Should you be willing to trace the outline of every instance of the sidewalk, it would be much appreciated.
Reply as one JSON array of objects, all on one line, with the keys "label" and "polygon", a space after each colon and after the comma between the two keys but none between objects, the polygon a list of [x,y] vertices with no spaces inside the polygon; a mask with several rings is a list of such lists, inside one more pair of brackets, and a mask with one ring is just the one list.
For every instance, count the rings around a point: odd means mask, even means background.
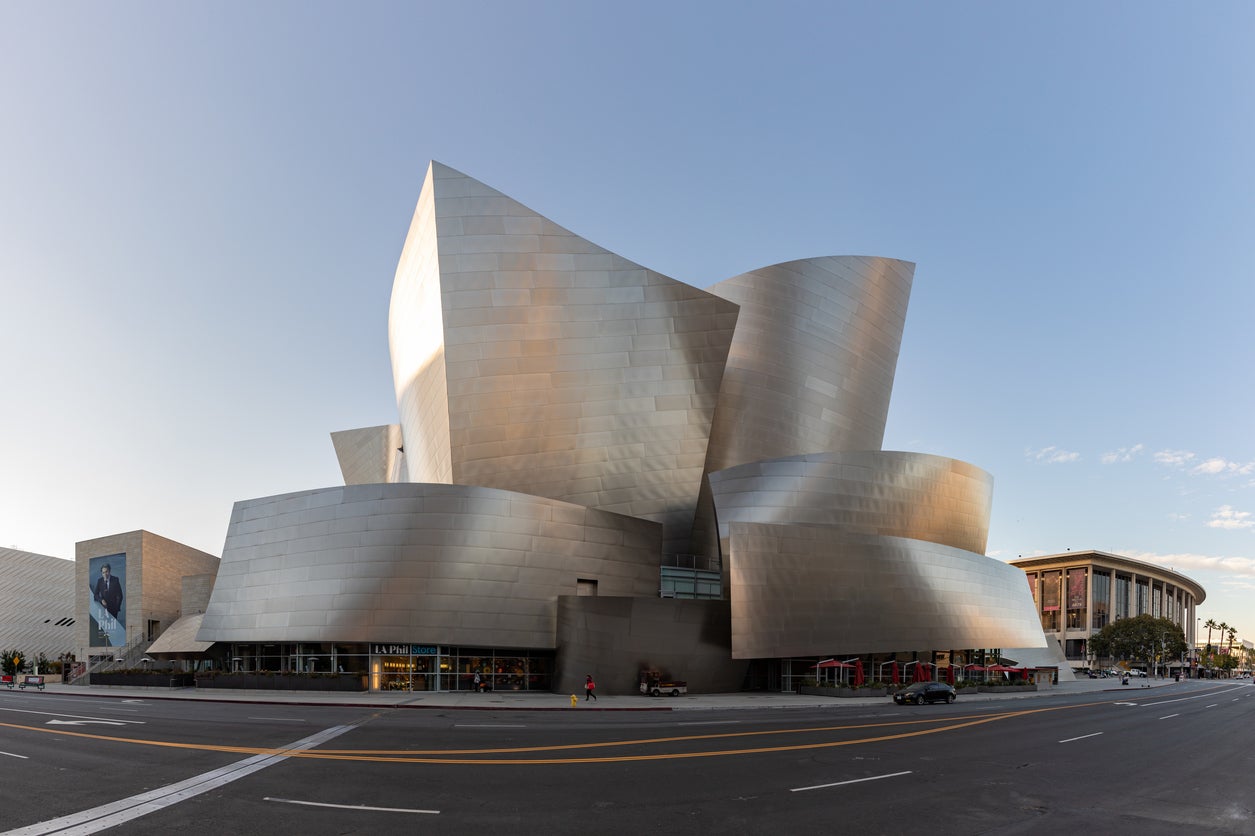
[{"label": "sidewalk", "polygon": [[[106,686],[72,686],[50,682],[42,692],[29,689],[19,692],[49,695],[122,699],[177,700],[279,704],[475,710],[572,710],[571,695],[529,692],[365,692],[361,693],[204,689],[133,688]],[[782,693],[749,692],[718,694],[692,694],[674,697],[599,694],[597,701],[585,701],[582,694],[577,695],[575,710],[659,711],[816,708],[837,708],[887,704],[891,697],[839,698]],[[1118,679],[1076,680],[1028,693],[961,693],[959,702],[968,703],[1010,700],[1042,696],[1086,693],[1135,696],[1147,689],[1178,685],[1171,679],[1131,679],[1129,685],[1121,686]]]}]

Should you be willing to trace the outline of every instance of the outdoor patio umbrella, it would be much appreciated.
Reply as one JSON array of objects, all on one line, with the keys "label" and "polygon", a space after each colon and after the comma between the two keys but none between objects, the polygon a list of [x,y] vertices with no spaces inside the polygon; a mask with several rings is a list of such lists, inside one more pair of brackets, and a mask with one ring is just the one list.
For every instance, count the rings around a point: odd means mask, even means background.
[{"label": "outdoor patio umbrella", "polygon": [[947,669],[947,680],[949,684],[953,686],[955,683],[955,667],[951,664]]},{"label": "outdoor patio umbrella", "polygon": [[892,678],[892,683],[896,685],[900,684],[900,676],[898,663],[894,661],[891,668]]},{"label": "outdoor patio umbrella", "polygon": [[861,687],[864,683],[865,679],[864,675],[864,671],[861,659],[855,664],[854,679],[854,687]]}]

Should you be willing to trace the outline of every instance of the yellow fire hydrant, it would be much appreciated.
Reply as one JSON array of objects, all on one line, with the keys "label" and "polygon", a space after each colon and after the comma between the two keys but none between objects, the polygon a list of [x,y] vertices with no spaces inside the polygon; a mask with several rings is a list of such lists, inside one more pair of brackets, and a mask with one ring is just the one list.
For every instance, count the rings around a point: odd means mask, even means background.
[{"label": "yellow fire hydrant", "polygon": [[578,703],[577,697],[574,693],[570,696],[571,708],[577,707]]}]

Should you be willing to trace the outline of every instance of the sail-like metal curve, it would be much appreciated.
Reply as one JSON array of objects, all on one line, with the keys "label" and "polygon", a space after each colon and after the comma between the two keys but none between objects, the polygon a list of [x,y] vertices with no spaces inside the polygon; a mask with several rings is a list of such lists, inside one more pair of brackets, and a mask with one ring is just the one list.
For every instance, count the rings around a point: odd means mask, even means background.
[{"label": "sail-like metal curve", "polygon": [[830,526],[735,523],[730,525],[733,657],[746,659],[848,653],[898,652],[905,648],[1044,647],[1046,643],[1022,572],[1009,564],[964,550],[913,539],[847,533]]},{"label": "sail-like metal curve", "polygon": [[557,595],[578,595],[580,580],[594,584],[598,595],[656,596],[661,530],[660,524],[539,497],[482,487],[404,483],[348,486],[236,502],[214,590],[197,635],[197,641],[401,642],[414,641],[482,646],[551,648],[555,643]]},{"label": "sail-like metal curve", "polygon": [[918,539],[982,554],[986,547],[994,477],[967,462],[933,455],[901,452],[861,451],[825,453],[754,462],[715,473],[710,476],[722,542],[726,543],[728,525],[738,522],[837,526],[846,532]]},{"label": "sail-like metal curve", "polygon": [[583,239],[488,186],[438,163],[432,162],[397,271],[390,311],[390,343],[410,480],[493,487],[553,498],[664,523],[670,541],[688,541],[719,387],[737,318],[737,304],[654,272]]},{"label": "sail-like metal curve", "polygon": [[[909,261],[859,256],[813,258],[768,266],[698,290],[603,249],[473,178],[435,162],[429,167],[396,272],[389,312],[389,338],[399,425],[336,434],[346,487],[237,503],[218,580],[197,639],[220,641],[409,641],[482,646],[551,648],[561,639],[560,688],[576,681],[576,666],[599,660],[626,675],[652,647],[671,644],[669,662],[729,678],[740,669],[698,660],[728,643],[731,659],[984,647],[1041,647],[1045,642],[1020,571],[985,556],[993,478],[977,467],[941,457],[880,450],[915,269]],[[727,602],[630,605],[630,599],[657,597],[661,559],[686,553],[692,568],[722,567]],[[728,608],[731,632],[710,629]],[[609,601],[588,602],[588,584]]]},{"label": "sail-like metal curve", "polygon": [[882,442],[915,265],[896,259],[851,256],[804,259],[770,266],[717,283],[709,291],[737,303],[741,311],[720,390],[719,404],[708,453],[707,473],[749,462],[817,452],[879,449]]}]

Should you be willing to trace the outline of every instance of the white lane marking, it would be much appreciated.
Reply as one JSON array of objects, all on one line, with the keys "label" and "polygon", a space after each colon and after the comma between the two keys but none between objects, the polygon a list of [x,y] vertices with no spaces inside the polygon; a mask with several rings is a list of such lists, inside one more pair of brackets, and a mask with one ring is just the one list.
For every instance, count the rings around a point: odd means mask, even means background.
[{"label": "white lane marking", "polygon": [[1058,741],[1058,743],[1065,743],[1072,742],[1085,739],[1103,734],[1102,732],[1099,732],[1090,734]]},{"label": "white lane marking", "polygon": [[1160,718],[1158,719],[1163,720],[1169,719],[1180,716],[1179,714],[1171,714]]},{"label": "white lane marking", "polygon": [[894,773],[841,782],[790,789],[790,792],[796,792],[835,787],[888,778],[912,774],[910,770]]},{"label": "white lane marking", "polygon": [[703,721],[681,722],[675,725],[682,726],[722,725],[731,724],[739,724],[741,720],[720,720],[718,721]]},{"label": "white lane marking", "polygon": [[144,700],[140,699],[124,699],[121,703],[128,704],[140,704],[140,705],[144,704]]},{"label": "white lane marking", "polygon": [[80,720],[124,724],[147,724],[143,721],[106,719],[81,715],[55,713],[46,711],[40,711],[23,709],[5,708],[0,708],[0,711],[30,714],[52,717],[68,718]]},{"label": "white lane marking", "polygon": [[68,725],[79,726],[93,724],[100,724],[116,726],[123,726],[127,724],[127,721],[100,720],[63,720],[53,719],[46,722],[46,725]]},{"label": "white lane marking", "polygon": [[246,719],[254,720],[258,720],[276,722],[307,722],[301,718],[264,717],[249,717]]},{"label": "white lane marking", "polygon": [[23,755],[6,752],[0,751],[0,755],[3,755],[16,758],[23,759],[29,759],[29,757]]},{"label": "white lane marking", "polygon": [[264,797],[263,800],[272,802],[308,806],[350,810],[373,811],[439,815],[440,811],[434,810],[381,807],[361,805],[334,804],[269,797]]},{"label": "white lane marking", "polygon": [[278,754],[256,755],[238,762],[171,785],[76,813],[6,832],[4,836],[44,836],[55,833],[83,836],[108,829],[212,790],[288,759],[288,753],[313,748],[350,730],[355,726],[335,726],[283,747]]},{"label": "white lane marking", "polygon": [[1217,707],[1219,705],[1217,704],[1212,704],[1205,706],[1205,708]]}]

